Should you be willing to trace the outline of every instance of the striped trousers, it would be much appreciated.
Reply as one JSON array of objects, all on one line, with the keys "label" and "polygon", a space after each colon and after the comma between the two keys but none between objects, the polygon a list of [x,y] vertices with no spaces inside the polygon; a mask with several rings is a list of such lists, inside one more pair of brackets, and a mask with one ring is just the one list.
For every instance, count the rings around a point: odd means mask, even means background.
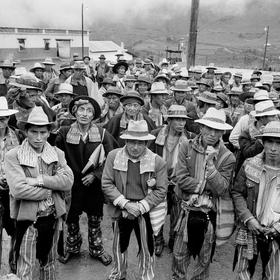
[{"label": "striped trousers", "polygon": [[[173,251],[172,276],[172,280],[185,280],[187,276],[187,269],[190,263],[191,254],[188,249],[188,244],[184,241],[184,237],[183,233],[177,233],[175,239]],[[209,267],[211,259],[212,248],[214,240],[214,232],[213,225],[209,221],[207,231],[205,234],[204,241],[202,247],[198,256],[197,264],[195,266],[191,280],[205,280],[209,278]]]},{"label": "striped trousers", "polygon": [[[147,242],[147,232],[145,219],[141,216],[138,216],[138,222],[140,231],[141,245],[139,255],[139,261],[138,265],[140,273],[140,280],[150,280],[154,279],[154,273],[153,269],[154,263],[154,256],[150,255]],[[118,220],[113,222],[114,233],[113,244],[113,267],[110,274],[108,278],[110,280],[120,280],[126,278],[127,262],[127,250],[121,254],[120,243],[120,231],[118,223]]]},{"label": "striped trousers", "polygon": [[[23,237],[20,248],[19,255],[17,262],[17,276],[22,280],[32,280],[33,270],[35,266],[36,258],[36,242],[38,234],[37,229],[32,225],[28,227]],[[58,221],[57,221],[55,232],[53,238],[53,242],[52,247],[49,253],[47,263],[43,266],[40,267],[40,275],[39,280],[56,280],[56,271],[55,267],[56,255],[56,250],[59,233]]]},{"label": "striped trousers", "polygon": [[[266,276],[268,280],[279,280],[280,278],[280,249],[278,244],[276,241],[272,241],[272,250],[268,263],[266,267]],[[237,271],[239,280],[250,280],[251,278],[249,270],[249,260],[243,255],[245,255],[243,251],[244,250],[243,246],[237,245],[238,255]]]}]

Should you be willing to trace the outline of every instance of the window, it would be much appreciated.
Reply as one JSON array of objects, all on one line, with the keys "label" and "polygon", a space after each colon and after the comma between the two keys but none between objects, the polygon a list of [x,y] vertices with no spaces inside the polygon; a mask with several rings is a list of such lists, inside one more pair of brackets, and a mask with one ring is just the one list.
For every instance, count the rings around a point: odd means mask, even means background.
[{"label": "window", "polygon": [[50,48],[50,39],[43,39],[44,41],[44,48],[45,50],[49,50]]},{"label": "window", "polygon": [[19,48],[20,51],[25,49],[25,43],[26,39],[18,38],[20,39],[16,39],[18,40]]}]

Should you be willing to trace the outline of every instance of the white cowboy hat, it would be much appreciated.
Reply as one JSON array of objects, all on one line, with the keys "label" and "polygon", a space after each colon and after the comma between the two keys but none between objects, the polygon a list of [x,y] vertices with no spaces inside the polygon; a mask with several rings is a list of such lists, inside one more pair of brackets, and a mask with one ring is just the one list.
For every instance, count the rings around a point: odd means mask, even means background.
[{"label": "white cowboy hat", "polygon": [[155,138],[155,136],[149,133],[148,128],[147,122],[145,120],[137,121],[130,120],[128,124],[127,130],[120,136],[121,139],[130,140],[138,140],[143,141],[154,140]]},{"label": "white cowboy hat", "polygon": [[255,117],[272,116],[280,114],[280,111],[276,109],[272,100],[266,100],[264,101],[258,102],[255,106],[255,113],[256,111]]},{"label": "white cowboy hat", "polygon": [[163,116],[166,118],[183,118],[190,119],[187,115],[187,111],[185,106],[179,105],[171,105],[168,110],[168,114]]},{"label": "white cowboy hat", "polygon": [[65,83],[61,83],[59,86],[59,88],[57,92],[56,91],[55,95],[64,94],[75,95],[77,94],[73,93],[73,86],[71,84]]},{"label": "white cowboy hat", "polygon": [[168,96],[168,91],[165,86],[163,82],[154,82],[151,87],[150,94],[154,94],[155,95],[159,94],[162,95],[167,94]]},{"label": "white cowboy hat", "polygon": [[18,113],[18,110],[13,110],[8,108],[8,104],[6,98],[3,96],[1,96],[0,99],[0,117],[8,116]]},{"label": "white cowboy hat", "polygon": [[232,126],[226,123],[226,116],[224,111],[222,110],[217,110],[216,108],[210,107],[205,114],[201,119],[195,120],[195,122],[199,123],[214,129],[219,130],[232,130],[233,128]]},{"label": "white cowboy hat", "polygon": [[264,127],[263,132],[262,134],[257,136],[258,138],[267,137],[280,138],[280,121],[271,121]]}]

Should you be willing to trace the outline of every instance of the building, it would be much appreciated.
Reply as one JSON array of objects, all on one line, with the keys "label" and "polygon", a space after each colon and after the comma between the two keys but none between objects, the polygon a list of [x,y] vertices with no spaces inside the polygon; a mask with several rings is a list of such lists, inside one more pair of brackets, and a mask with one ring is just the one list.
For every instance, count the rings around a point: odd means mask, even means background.
[{"label": "building", "polygon": [[[4,27],[0,27],[0,60],[11,59],[9,60],[32,61],[42,61],[47,57],[56,58],[62,60],[66,59],[71,60],[73,53],[78,53],[82,56],[82,34],[81,30],[48,29],[34,28],[24,28]],[[84,54],[88,56],[89,50],[89,31],[83,31],[84,43]]]},{"label": "building", "polygon": [[123,54],[126,60],[133,60],[133,55],[127,51],[124,47],[123,42],[120,47],[119,45],[118,45],[112,41],[90,41],[89,44],[89,55],[92,61],[96,61],[100,60],[98,59],[101,54],[105,55],[107,61],[116,61],[117,57],[116,54]]}]

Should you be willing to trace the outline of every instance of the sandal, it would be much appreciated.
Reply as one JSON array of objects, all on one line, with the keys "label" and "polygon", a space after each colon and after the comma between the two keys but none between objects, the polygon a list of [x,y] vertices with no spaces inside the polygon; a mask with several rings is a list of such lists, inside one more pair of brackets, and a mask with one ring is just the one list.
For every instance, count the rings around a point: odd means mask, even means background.
[{"label": "sandal", "polygon": [[70,259],[74,258],[74,257],[79,255],[79,253],[77,254],[72,253],[68,252],[66,252],[64,256],[60,255],[58,255],[58,261],[63,264],[66,264]]},{"label": "sandal", "polygon": [[103,265],[108,266],[110,263],[111,265],[112,259],[112,258],[108,253],[104,252],[101,255],[97,256],[91,256],[91,257],[100,261]]}]

